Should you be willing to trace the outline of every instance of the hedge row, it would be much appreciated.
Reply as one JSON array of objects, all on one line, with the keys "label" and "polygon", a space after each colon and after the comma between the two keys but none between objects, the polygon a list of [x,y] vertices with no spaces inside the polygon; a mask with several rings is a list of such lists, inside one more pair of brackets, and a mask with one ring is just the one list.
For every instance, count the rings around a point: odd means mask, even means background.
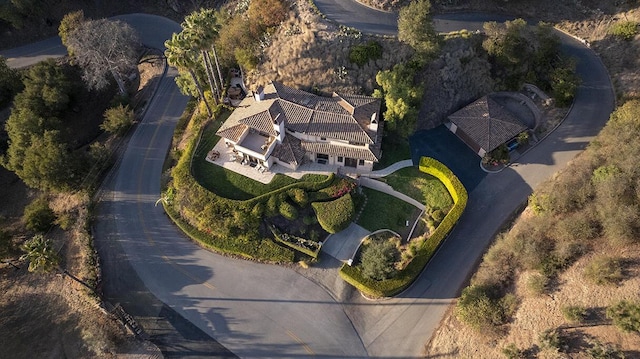
[{"label": "hedge row", "polygon": [[409,264],[393,278],[381,281],[372,280],[364,276],[358,266],[343,265],[340,271],[340,276],[347,282],[365,294],[374,297],[387,297],[395,295],[407,288],[420,274],[440,244],[458,221],[466,206],[468,198],[467,191],[457,177],[443,164],[433,158],[422,157],[419,166],[420,170],[437,178],[443,183],[449,192],[454,202],[453,207],[430,236],[419,248],[417,254]]},{"label": "hedge row", "polygon": [[313,202],[312,206],[316,214],[318,221],[324,230],[332,234],[339,232],[348,227],[355,215],[355,209],[351,195],[348,193],[332,201],[324,202]]},{"label": "hedge row", "polygon": [[229,239],[222,237],[214,237],[205,234],[181,218],[179,214],[173,210],[171,206],[165,204],[164,207],[166,212],[172,221],[186,234],[193,240],[205,247],[214,251],[233,255],[237,255],[245,258],[277,263],[289,263],[294,261],[294,252],[287,248],[282,247],[270,240],[266,239],[258,241],[244,242],[233,239]]}]

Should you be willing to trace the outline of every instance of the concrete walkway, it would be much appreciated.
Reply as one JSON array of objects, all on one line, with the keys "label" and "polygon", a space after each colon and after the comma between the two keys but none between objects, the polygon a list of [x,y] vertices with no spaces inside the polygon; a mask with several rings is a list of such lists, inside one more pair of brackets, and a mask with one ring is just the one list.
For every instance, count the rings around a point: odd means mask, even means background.
[{"label": "concrete walkway", "polygon": [[414,165],[412,159],[407,160],[399,161],[383,169],[370,172],[366,174],[362,174],[363,177],[378,178],[387,176],[396,171],[406,167],[411,167]]},{"label": "concrete walkway", "polygon": [[365,177],[360,177],[360,184],[365,187],[369,188],[388,194],[404,201],[411,204],[421,210],[425,210],[425,205],[422,203],[404,194],[394,190],[390,185],[374,179]]}]

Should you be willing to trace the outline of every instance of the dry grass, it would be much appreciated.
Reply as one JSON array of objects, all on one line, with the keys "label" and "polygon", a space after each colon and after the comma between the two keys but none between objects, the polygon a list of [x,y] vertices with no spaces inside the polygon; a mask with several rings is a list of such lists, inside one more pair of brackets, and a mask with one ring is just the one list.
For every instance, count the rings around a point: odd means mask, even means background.
[{"label": "dry grass", "polygon": [[[311,10],[308,1],[298,0],[289,20],[282,24],[272,36],[270,46],[264,50],[262,60],[257,69],[247,75],[247,84],[251,90],[272,80],[277,80],[294,87],[326,94],[334,92],[370,94],[376,86],[375,77],[378,71],[391,68],[395,64],[410,58],[412,51],[409,47],[392,38],[363,35],[356,31],[346,30],[321,18]],[[383,47],[382,58],[360,67],[349,62],[349,50],[352,46],[365,43],[370,40],[378,41]]]}]

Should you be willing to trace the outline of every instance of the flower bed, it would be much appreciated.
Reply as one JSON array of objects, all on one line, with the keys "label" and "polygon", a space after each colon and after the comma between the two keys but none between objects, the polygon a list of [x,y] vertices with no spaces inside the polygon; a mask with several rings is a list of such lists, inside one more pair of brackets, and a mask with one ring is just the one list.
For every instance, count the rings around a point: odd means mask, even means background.
[{"label": "flower bed", "polygon": [[296,236],[287,233],[283,233],[274,226],[272,225],[268,225],[272,232],[276,241],[285,245],[291,248],[300,252],[308,255],[315,259],[317,259],[322,246],[322,242],[318,242]]}]

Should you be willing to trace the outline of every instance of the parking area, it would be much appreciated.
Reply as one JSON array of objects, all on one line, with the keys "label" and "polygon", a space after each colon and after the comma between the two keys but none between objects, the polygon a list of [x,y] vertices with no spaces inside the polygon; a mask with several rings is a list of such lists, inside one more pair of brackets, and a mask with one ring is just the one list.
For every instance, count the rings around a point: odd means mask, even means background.
[{"label": "parking area", "polygon": [[444,126],[445,125],[441,125],[433,129],[417,131],[409,138],[411,150],[412,159],[415,165],[418,165],[420,157],[425,156],[434,158],[444,164],[453,171],[470,193],[481,181],[487,174],[480,167],[481,158]]}]

